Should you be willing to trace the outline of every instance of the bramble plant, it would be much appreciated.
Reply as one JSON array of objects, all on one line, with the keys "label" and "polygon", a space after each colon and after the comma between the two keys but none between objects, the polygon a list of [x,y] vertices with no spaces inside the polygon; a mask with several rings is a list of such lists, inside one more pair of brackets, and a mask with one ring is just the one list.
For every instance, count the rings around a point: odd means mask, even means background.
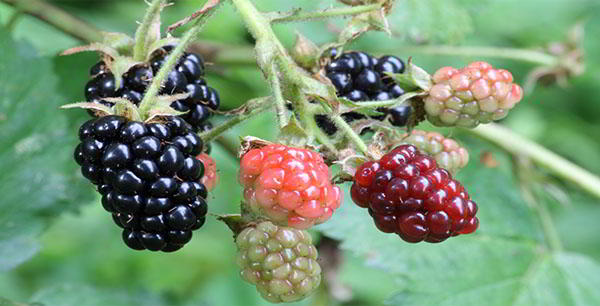
[{"label": "bramble plant", "polygon": [[[162,31],[161,16],[173,5],[167,0],[152,0],[132,37],[123,33],[98,31],[75,19],[45,2],[4,0],[22,12],[32,14],[89,44],[64,50],[61,55],[95,52],[101,60],[89,64],[89,80],[82,90],[86,101],[61,104],[63,109],[83,108],[89,116],[79,129],[64,127],[79,138],[72,155],[82,176],[93,185],[102,207],[120,229],[122,242],[132,250],[175,253],[161,256],[185,255],[188,247],[211,223],[225,225],[233,232],[233,241],[221,232],[216,244],[237,250],[237,263],[242,279],[255,286],[260,296],[270,303],[295,302],[310,298],[318,300],[324,291],[339,301],[344,301],[338,274],[340,250],[349,250],[362,257],[371,256],[371,265],[406,276],[409,286],[388,301],[397,305],[477,304],[483,297],[498,305],[527,304],[562,304],[591,305],[600,301],[595,285],[599,285],[600,266],[591,259],[566,253],[548,207],[539,201],[541,191],[558,187],[541,180],[538,167],[596,197],[600,197],[600,178],[495,121],[503,120],[522,104],[533,103],[519,84],[522,70],[516,69],[515,74],[477,58],[463,67],[439,66],[429,72],[418,60],[419,53],[456,53],[521,60],[543,65],[529,74],[526,90],[551,78],[559,83],[584,71],[578,36],[564,46],[571,51],[547,52],[505,48],[415,47],[404,52],[385,52],[376,56],[352,44],[377,32],[392,36],[394,18],[390,18],[399,0],[339,0],[336,6],[314,11],[302,9],[262,12],[252,0],[207,0],[200,8]],[[233,98],[228,86],[209,77],[214,65],[226,65],[238,63],[258,70],[268,85],[267,94],[236,103],[221,103],[221,97]],[[219,15],[227,3],[247,28],[254,49],[229,50],[227,45],[211,45],[198,39],[211,17]],[[333,19],[345,18],[335,40],[319,44],[297,32],[295,43],[288,48],[274,29],[275,24]],[[225,183],[218,171],[233,161],[213,153],[212,146],[233,152],[239,196],[218,188]],[[239,125],[274,112],[276,136],[266,139],[258,128],[233,135]],[[222,198],[240,200],[239,211],[227,212],[210,204]],[[513,168],[498,169],[498,155],[509,153]],[[441,293],[432,288],[427,277],[446,284]],[[478,270],[464,285],[460,277],[471,267]],[[534,287],[548,287],[551,292],[547,301]],[[497,146],[486,146],[466,136],[476,136]],[[505,177],[508,172],[517,176],[519,188]],[[554,272],[563,276],[545,281]]]}]

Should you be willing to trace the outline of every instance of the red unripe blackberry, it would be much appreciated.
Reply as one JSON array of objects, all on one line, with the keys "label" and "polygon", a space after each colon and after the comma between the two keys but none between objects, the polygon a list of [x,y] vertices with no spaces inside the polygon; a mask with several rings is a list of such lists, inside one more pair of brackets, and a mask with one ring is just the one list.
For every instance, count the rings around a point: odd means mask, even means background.
[{"label": "red unripe blackberry", "polygon": [[378,229],[387,233],[396,233],[404,240],[408,242],[440,242],[452,236],[474,232],[478,226],[478,220],[476,216],[477,206],[470,198],[463,186],[446,170],[439,167],[433,158],[421,153],[414,145],[400,145],[376,161],[368,161],[357,168],[354,178],[354,182],[351,188],[351,197],[358,206],[368,209]]},{"label": "red unripe blackberry", "polygon": [[304,229],[326,221],[340,205],[342,200],[342,193],[339,187],[332,184],[330,170],[319,153],[310,150],[275,144],[253,149],[244,154],[240,162],[240,170],[237,178],[243,186],[245,203],[256,213],[263,214],[275,223],[300,229]]}]

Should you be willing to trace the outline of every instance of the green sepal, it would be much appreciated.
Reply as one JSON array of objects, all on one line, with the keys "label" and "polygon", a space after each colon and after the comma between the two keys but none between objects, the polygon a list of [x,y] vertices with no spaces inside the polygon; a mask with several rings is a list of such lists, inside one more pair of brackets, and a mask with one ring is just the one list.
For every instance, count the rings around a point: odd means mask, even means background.
[{"label": "green sepal", "polygon": [[100,114],[98,115],[110,115],[114,114],[114,110],[112,108],[102,104],[93,102],[78,102],[74,103],[66,104],[59,107],[62,109],[64,109],[79,108],[91,110]]},{"label": "green sepal", "polygon": [[287,125],[282,128],[278,138],[280,142],[290,146],[297,147],[304,147],[309,141],[309,136],[307,132],[303,129],[298,121],[294,115],[292,115]]},{"label": "green sepal", "polygon": [[398,84],[405,90],[410,91],[417,89],[421,89],[425,91],[429,91],[433,85],[432,82],[432,77],[423,69],[416,65],[412,64],[412,58],[409,58],[407,63],[405,72],[401,74],[388,73],[384,73],[389,76]]}]

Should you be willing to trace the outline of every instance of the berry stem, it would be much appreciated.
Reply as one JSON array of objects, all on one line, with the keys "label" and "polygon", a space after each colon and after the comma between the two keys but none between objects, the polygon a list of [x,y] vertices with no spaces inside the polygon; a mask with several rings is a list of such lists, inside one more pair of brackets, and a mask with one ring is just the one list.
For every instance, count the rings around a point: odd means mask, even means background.
[{"label": "berry stem", "polygon": [[146,59],[147,49],[150,44],[149,38],[151,40],[150,33],[151,29],[157,18],[161,18],[159,16],[163,6],[167,0],[153,0],[144,17],[142,22],[136,31],[135,36],[135,42],[133,58],[137,61],[143,61]]},{"label": "berry stem", "polygon": [[213,128],[209,130],[199,134],[203,141],[206,143],[216,138],[222,134],[236,125],[261,113],[270,107],[274,98],[270,97],[265,97],[261,98],[255,99],[249,101],[243,105],[244,111],[240,113],[237,113],[230,119]]},{"label": "berry stem", "polygon": [[450,55],[459,56],[503,58],[522,61],[545,66],[555,66],[559,63],[559,59],[555,56],[542,52],[524,49],[512,48],[484,47],[467,47],[440,45],[436,46],[429,45],[431,46],[409,46],[396,48],[392,51],[401,53],[414,54],[445,55]]},{"label": "berry stem", "polygon": [[177,45],[168,56],[166,61],[153,79],[151,84],[148,88],[144,95],[144,97],[139,106],[140,113],[143,119],[147,119],[149,110],[150,112],[157,102],[156,96],[157,96],[164,82],[167,78],[168,74],[172,71],[187,48],[198,35],[207,18],[210,17],[215,10],[216,7],[206,12],[204,16],[202,16],[197,19],[189,30],[185,32],[184,36],[179,41]]},{"label": "berry stem", "polygon": [[344,119],[339,115],[333,115],[331,118],[337,127],[346,134],[350,141],[355,144],[356,147],[364,154],[368,156],[369,155],[367,146],[364,142],[360,137]]},{"label": "berry stem", "polygon": [[562,244],[560,237],[552,219],[552,217],[545,205],[537,200],[531,187],[531,181],[529,173],[525,170],[528,169],[527,162],[522,158],[517,157],[513,159],[518,177],[521,183],[520,185],[521,193],[524,199],[538,215],[546,240],[550,249],[554,251],[562,251]]},{"label": "berry stem", "polygon": [[79,40],[90,42],[95,42],[102,41],[102,36],[100,31],[92,25],[88,24],[59,8],[44,1],[36,0],[0,0],[3,2],[14,7],[17,10],[39,19],[49,24]]},{"label": "berry stem", "polygon": [[[317,106],[320,111],[311,106],[303,90],[308,77],[292,60],[273,31],[269,20],[248,0],[231,0],[257,42],[256,47],[258,58],[257,62],[266,74],[268,79],[273,87],[280,87],[274,90],[275,94],[281,91],[281,85],[286,86],[286,92],[290,93],[288,99],[293,103],[295,112],[309,135],[315,138],[333,152],[337,152],[335,146],[316,124],[314,120],[314,114],[324,112],[321,106]],[[340,129],[363,153],[367,154],[367,147],[363,141],[340,116],[333,117]],[[322,86],[316,91],[327,92],[325,85],[317,82],[311,82],[312,86]],[[281,113],[284,99],[276,103],[278,110],[278,117]],[[277,72],[281,72],[280,76]]]},{"label": "berry stem", "polygon": [[281,86],[276,67],[275,63],[272,63],[269,70],[268,77],[272,92],[273,92],[273,97],[275,104],[276,108],[276,112],[279,125],[280,128],[284,128],[288,123],[287,112],[284,98],[282,93]]},{"label": "berry stem", "polygon": [[335,17],[346,16],[351,16],[369,12],[374,11],[382,7],[382,3],[373,4],[336,8],[331,8],[323,10],[312,12],[307,12],[295,11],[291,12],[281,13],[271,19],[271,23],[280,23],[289,22],[306,21],[322,19]]},{"label": "berry stem", "polygon": [[517,134],[509,129],[497,124],[492,123],[481,125],[473,129],[463,129],[472,133],[499,146],[503,149],[515,155],[520,155],[528,157],[539,165],[543,166],[556,175],[578,186],[590,194],[600,198],[600,178],[586,170],[570,162],[562,157],[538,144],[524,137]]}]

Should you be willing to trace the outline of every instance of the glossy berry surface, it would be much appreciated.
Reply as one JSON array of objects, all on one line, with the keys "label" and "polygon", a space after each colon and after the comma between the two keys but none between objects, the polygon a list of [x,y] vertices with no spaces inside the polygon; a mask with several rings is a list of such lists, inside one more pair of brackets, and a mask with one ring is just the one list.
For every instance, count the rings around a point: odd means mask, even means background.
[{"label": "glossy berry surface", "polygon": [[[171,107],[179,111],[186,112],[182,117],[189,123],[196,132],[206,130],[210,125],[208,120],[211,116],[211,110],[217,110],[220,105],[220,97],[218,91],[206,85],[204,78],[204,61],[200,55],[192,53],[185,53],[179,62],[169,74],[161,90],[161,94],[189,93],[189,98],[172,102]],[[93,66],[90,70],[91,79],[85,87],[85,96],[88,102],[95,102],[111,107],[115,104],[102,100],[105,98],[122,97],[137,105],[142,101],[144,92],[151,83],[153,78],[164,63],[172,48],[164,47],[154,53],[154,57],[147,63],[134,66],[128,72],[123,75],[123,81],[120,88],[115,88],[114,76],[107,65],[102,61]]]},{"label": "glossy berry surface", "polygon": [[301,300],[316,290],[321,280],[321,268],[317,260],[318,254],[309,233],[305,231],[287,227],[278,226],[268,221],[264,221],[241,231],[236,238],[237,252],[237,263],[241,269],[240,274],[244,280],[256,286],[257,291],[267,300],[273,303],[292,302]]},{"label": "glossy berry surface", "polygon": [[[189,135],[192,127],[182,119],[173,116],[167,124],[158,123],[146,124],[141,122],[127,121],[124,117],[111,115],[92,119],[82,125],[79,132],[81,142],[75,149],[74,158],[81,167],[82,175],[96,185],[102,196],[101,204],[112,216],[115,223],[123,229],[122,238],[126,245],[133,249],[171,252],[179,249],[191,239],[192,231],[203,226],[207,209],[206,202],[206,187],[200,183],[204,172],[204,165],[190,153],[202,151],[202,140]],[[186,141],[185,150],[174,144],[177,137]]]},{"label": "glossy berry surface", "polygon": [[472,233],[477,229],[479,221],[476,216],[477,206],[470,198],[463,186],[446,170],[439,167],[433,158],[423,154],[414,145],[400,145],[385,155],[380,160],[367,162],[358,167],[354,177],[354,182],[351,188],[351,195],[355,204],[368,210],[379,230],[386,233],[395,233],[408,242],[414,243],[422,241],[434,243],[443,241],[452,236]]},{"label": "glossy berry surface", "polygon": [[[338,96],[359,103],[363,101],[378,101],[394,99],[402,95],[405,91],[384,73],[404,73],[404,63],[400,58],[393,56],[384,56],[377,58],[363,52],[346,52],[336,58],[332,58],[330,63],[325,66],[326,77],[330,79],[336,90]],[[389,122],[394,126],[401,127],[405,126],[412,111],[411,106],[399,106],[394,108],[380,109],[385,115],[375,116],[371,118],[378,120],[389,118]],[[335,134],[337,129],[331,120],[323,115],[316,115],[317,124],[326,134],[331,135]],[[352,112],[343,114],[343,118],[348,122],[366,118],[366,116]]]},{"label": "glossy berry surface", "polygon": [[309,150],[275,144],[253,149],[244,154],[240,162],[240,170],[237,177],[244,188],[244,196],[245,202],[254,212],[264,215],[277,224],[302,229],[324,222],[330,218],[335,210],[340,206],[343,195],[339,187],[332,184],[330,171],[320,155],[316,152]]},{"label": "glossy berry surface", "polygon": [[427,119],[434,124],[440,126],[451,126],[474,127],[481,123],[486,123],[504,118],[508,113],[523,97],[523,91],[521,87],[513,82],[513,76],[509,71],[502,69],[495,69],[487,62],[474,62],[459,70],[451,67],[444,67],[437,70],[433,76],[433,86],[430,90],[428,96],[424,98]]}]

